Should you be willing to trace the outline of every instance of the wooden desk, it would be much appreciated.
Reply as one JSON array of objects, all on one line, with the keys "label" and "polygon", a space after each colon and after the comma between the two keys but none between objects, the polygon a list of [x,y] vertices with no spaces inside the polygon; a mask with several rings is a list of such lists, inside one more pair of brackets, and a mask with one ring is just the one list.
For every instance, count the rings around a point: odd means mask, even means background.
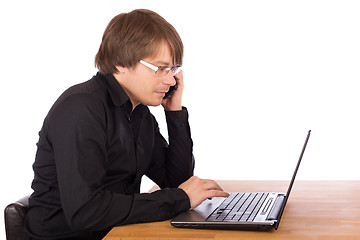
[{"label": "wooden desk", "polygon": [[[259,232],[224,230],[216,230],[184,229],[172,227],[169,220],[160,222],[122,226],[113,228],[104,239],[108,240],[121,239],[130,239],[134,240],[145,239],[225,239],[243,239],[247,240],[256,239],[282,239],[321,240],[338,239],[351,240],[360,239],[360,181],[296,181],[293,188],[278,230],[272,230],[268,232]],[[225,190],[231,192],[273,191],[286,192],[288,181],[217,181]]]}]

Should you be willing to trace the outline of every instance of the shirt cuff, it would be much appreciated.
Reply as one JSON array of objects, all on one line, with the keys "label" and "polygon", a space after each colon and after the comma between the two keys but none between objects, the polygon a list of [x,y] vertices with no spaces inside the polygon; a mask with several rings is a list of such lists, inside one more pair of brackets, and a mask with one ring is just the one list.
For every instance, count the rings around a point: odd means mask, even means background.
[{"label": "shirt cuff", "polygon": [[186,107],[182,106],[182,110],[174,111],[169,111],[165,110],[165,113],[167,120],[174,120],[178,122],[187,122],[188,120],[188,112]]},{"label": "shirt cuff", "polygon": [[175,211],[175,215],[177,215],[182,212],[184,212],[190,209],[191,207],[191,205],[190,200],[188,196],[184,190],[180,188],[176,188],[172,189],[177,196],[178,197],[178,201],[175,202],[175,206],[174,207]]},{"label": "shirt cuff", "polygon": [[172,133],[177,134],[180,132],[186,132],[189,138],[190,136],[190,129],[188,121],[188,112],[186,107],[182,107],[182,110],[178,111],[165,111],[166,121],[167,121],[169,137]]}]

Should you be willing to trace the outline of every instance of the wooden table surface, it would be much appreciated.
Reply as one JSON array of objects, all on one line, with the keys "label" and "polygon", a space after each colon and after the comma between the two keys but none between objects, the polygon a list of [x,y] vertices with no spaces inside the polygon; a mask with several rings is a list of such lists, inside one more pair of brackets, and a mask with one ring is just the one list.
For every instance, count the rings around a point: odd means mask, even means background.
[{"label": "wooden table surface", "polygon": [[[148,239],[180,239],[184,240],[189,239],[244,239],[248,240],[255,239],[289,239],[294,240],[299,239],[306,240],[310,239],[325,240],[334,239],[355,240],[360,240],[360,181],[296,181],[294,185],[280,224],[278,230],[273,230],[266,232],[222,230],[186,229],[172,227],[169,220],[160,222],[122,226],[113,228],[104,239],[108,240],[121,239],[143,240]],[[244,192],[271,191],[286,192],[289,181],[216,181],[221,185],[224,190],[231,192]]]}]

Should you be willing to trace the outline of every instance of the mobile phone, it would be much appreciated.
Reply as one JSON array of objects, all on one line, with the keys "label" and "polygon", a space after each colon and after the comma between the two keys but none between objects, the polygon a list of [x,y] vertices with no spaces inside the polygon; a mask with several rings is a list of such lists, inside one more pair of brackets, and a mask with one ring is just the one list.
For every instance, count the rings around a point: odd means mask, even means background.
[{"label": "mobile phone", "polygon": [[[170,98],[173,94],[178,88],[177,80],[175,84],[175,85],[170,87],[168,92],[164,94],[166,95],[162,98],[165,99]],[[176,81],[176,78],[174,77],[179,71],[180,73],[181,68],[179,67],[175,73],[174,72],[173,76],[175,79]]]},{"label": "mobile phone", "polygon": [[178,84],[176,83],[175,85],[170,87],[168,92],[166,92],[164,97],[162,98],[165,99],[170,98],[177,89],[178,88]]}]

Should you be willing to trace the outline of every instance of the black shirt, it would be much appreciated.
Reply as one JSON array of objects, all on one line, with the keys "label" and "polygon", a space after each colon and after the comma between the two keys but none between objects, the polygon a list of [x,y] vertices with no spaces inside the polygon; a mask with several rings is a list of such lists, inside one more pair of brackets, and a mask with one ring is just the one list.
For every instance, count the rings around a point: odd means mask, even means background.
[{"label": "black shirt", "polygon": [[[97,239],[112,227],[125,224],[163,220],[171,218],[177,214],[190,208],[190,202],[185,192],[177,187],[193,175],[194,162],[192,152],[192,143],[186,107],[179,111],[165,111],[169,137],[169,145],[161,135],[155,118],[146,106],[140,104],[132,112],[132,104],[125,92],[113,76],[98,74],[88,81],[74,86],[65,91],[55,103],[49,112],[40,131],[35,162],[33,166],[35,175],[32,185],[34,191],[29,201],[29,209],[25,225],[25,235],[30,239]],[[148,176],[163,189],[150,194],[146,193],[140,194],[140,184],[143,174]]]}]

